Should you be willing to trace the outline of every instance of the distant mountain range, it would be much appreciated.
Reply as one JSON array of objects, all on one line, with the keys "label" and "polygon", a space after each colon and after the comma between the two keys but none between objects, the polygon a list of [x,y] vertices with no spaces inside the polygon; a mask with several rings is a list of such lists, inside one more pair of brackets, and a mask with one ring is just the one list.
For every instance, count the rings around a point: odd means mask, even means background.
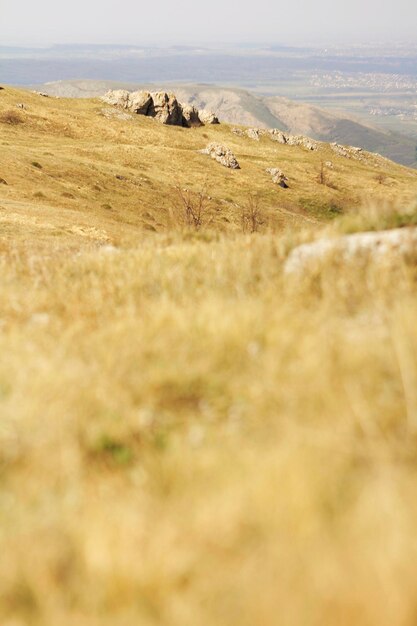
[{"label": "distant mountain range", "polygon": [[407,166],[416,166],[416,145],[413,139],[404,135],[366,124],[347,114],[331,112],[312,105],[276,96],[262,96],[240,88],[191,83],[151,84],[140,84],[102,80],[64,80],[33,86],[33,88],[61,97],[97,97],[103,95],[107,89],[123,88],[131,90],[143,88],[173,90],[182,102],[188,102],[200,109],[209,109],[216,113],[220,119],[226,122],[262,128],[279,128],[292,134],[306,135],[318,140],[360,146],[371,152],[376,152]]}]

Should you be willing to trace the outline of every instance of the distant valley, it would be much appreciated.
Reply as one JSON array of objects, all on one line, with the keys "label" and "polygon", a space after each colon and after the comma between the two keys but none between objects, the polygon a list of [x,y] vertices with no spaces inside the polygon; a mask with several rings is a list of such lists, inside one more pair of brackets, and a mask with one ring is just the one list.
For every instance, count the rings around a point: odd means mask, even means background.
[{"label": "distant valley", "polygon": [[37,85],[39,89],[63,96],[100,96],[108,87],[125,86],[130,89],[140,87],[171,89],[186,101],[215,110],[224,121],[260,127],[278,127],[285,131],[308,135],[315,139],[357,145],[379,153],[407,166],[417,167],[417,47],[412,45],[313,46],[295,47],[279,45],[250,46],[226,44],[211,46],[57,45],[48,47],[26,48],[0,46],[0,83],[26,87]]}]

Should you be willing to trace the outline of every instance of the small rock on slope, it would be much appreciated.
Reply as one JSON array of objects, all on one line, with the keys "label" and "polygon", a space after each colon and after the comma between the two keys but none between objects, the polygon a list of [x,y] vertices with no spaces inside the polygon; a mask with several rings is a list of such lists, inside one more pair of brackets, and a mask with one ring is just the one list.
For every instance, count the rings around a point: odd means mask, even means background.
[{"label": "small rock on slope", "polygon": [[212,143],[207,146],[207,148],[201,151],[202,154],[206,154],[208,155],[222,165],[228,168],[233,169],[240,169],[240,166],[235,156],[232,151],[228,148],[220,144],[216,143]]},{"label": "small rock on slope", "polygon": [[278,168],[269,168],[265,171],[270,174],[274,183],[285,189],[288,188],[288,179],[286,175]]}]

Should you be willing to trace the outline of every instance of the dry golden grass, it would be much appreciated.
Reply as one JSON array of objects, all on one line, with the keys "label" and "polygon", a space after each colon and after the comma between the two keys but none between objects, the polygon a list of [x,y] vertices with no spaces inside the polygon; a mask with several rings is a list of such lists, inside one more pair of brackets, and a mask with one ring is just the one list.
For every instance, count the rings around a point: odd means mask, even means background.
[{"label": "dry golden grass", "polygon": [[273,236],[257,236],[211,242],[160,239],[127,251],[86,253],[50,258],[11,252],[2,257],[0,360],[1,459],[0,620],[5,626],[19,624],[204,624],[367,624],[412,626],[415,622],[417,590],[415,528],[416,521],[417,348],[415,274],[410,266],[382,276],[371,268],[359,281],[356,272],[340,275],[333,266],[323,273],[320,285],[306,283],[289,290],[280,273],[287,243]]},{"label": "dry golden grass", "polygon": [[[45,227],[59,248],[100,244],[104,239],[118,245],[132,245],[143,232],[157,232],[172,228],[172,214],[175,209],[175,187],[198,193],[205,187],[210,198],[210,224],[217,232],[241,231],[242,217],[249,195],[257,196],[263,215],[263,229],[279,230],[287,226],[295,227],[333,217],[341,210],[350,210],[359,205],[364,198],[378,203],[384,201],[406,206],[417,196],[417,172],[395,164],[385,159],[371,159],[361,162],[337,156],[328,146],[312,153],[300,147],[280,145],[264,136],[259,142],[233,134],[229,125],[187,129],[163,126],[154,120],[134,115],[131,121],[108,119],[100,112],[109,107],[98,100],[79,100],[44,98],[28,92],[6,88],[0,93],[0,145],[1,149],[0,176],[9,184],[0,186],[0,205],[3,209],[1,219],[13,221],[11,240],[27,241],[26,230],[16,226],[22,215],[43,238]],[[197,152],[213,141],[224,143],[234,151],[242,167],[239,171],[230,171]],[[290,188],[285,190],[272,183],[270,175],[264,170],[277,166],[288,176]],[[332,161],[334,167],[325,171],[326,185],[319,183],[322,162]],[[22,122],[16,125],[1,122],[3,117],[15,112]],[[15,108],[20,103],[27,105],[25,110]]]},{"label": "dry golden grass", "polygon": [[[115,172],[108,151],[101,165],[97,146],[88,161],[76,162],[74,140],[50,136],[51,150],[72,154],[61,170],[43,154],[24,144],[24,135],[14,135],[16,167],[0,173],[10,184],[1,188],[0,287],[0,620],[1,626],[234,626],[321,626],[332,623],[343,626],[414,626],[417,613],[416,528],[417,518],[417,326],[416,263],[345,269],[330,262],[320,276],[293,282],[283,276],[282,265],[292,245],[321,234],[315,222],[294,230],[298,218],[289,216],[285,233],[239,234],[238,217],[230,208],[231,232],[169,230],[168,190],[179,172],[157,173],[157,164],[151,163],[149,202],[155,202],[161,181],[160,234],[143,229],[144,217],[134,220],[127,193],[120,193],[119,222],[106,215],[81,177],[94,163],[98,169],[88,179],[103,187],[104,171]],[[219,195],[230,189],[244,200],[233,176],[184,148],[196,169],[196,189],[208,170],[215,172]],[[163,129],[171,141],[197,147],[197,132]],[[392,165],[410,195],[415,174]],[[78,120],[98,103],[74,103],[73,120]],[[144,135],[143,149],[149,150],[148,120],[139,120],[136,132]],[[41,106],[68,109],[68,101],[47,101]],[[31,136],[33,120],[12,129]],[[120,191],[112,187],[105,199],[116,206]],[[32,200],[38,190],[47,197]],[[29,166],[38,160],[43,170]],[[61,197],[66,190],[77,198]],[[74,190],[78,178],[83,192]]]}]

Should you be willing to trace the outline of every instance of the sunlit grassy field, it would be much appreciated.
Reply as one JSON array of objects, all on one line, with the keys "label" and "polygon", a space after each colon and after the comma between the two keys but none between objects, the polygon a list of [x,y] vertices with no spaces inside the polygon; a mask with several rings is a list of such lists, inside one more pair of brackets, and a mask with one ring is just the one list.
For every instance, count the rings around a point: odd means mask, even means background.
[{"label": "sunlit grassy field", "polygon": [[[71,245],[71,240],[81,234],[85,243],[107,241],[119,244],[134,244],[142,231],[161,232],[173,227],[172,212],[175,208],[174,187],[200,192],[203,188],[210,197],[210,220],[212,228],[221,232],[239,231],[241,226],[241,209],[249,195],[256,195],[262,205],[265,225],[276,230],[289,225],[296,227],[315,220],[330,219],[344,211],[360,205],[363,199],[399,203],[414,201],[417,194],[417,172],[384,159],[366,155],[362,161],[340,157],[326,143],[314,152],[295,146],[281,145],[265,136],[259,141],[234,135],[227,124],[191,129],[163,126],[154,120],[134,115],[131,120],[108,119],[102,114],[112,109],[98,100],[44,98],[31,93],[7,87],[0,91],[0,176],[8,185],[0,184],[0,221],[12,221],[12,240],[28,239],[26,227],[39,231],[30,243],[45,235],[54,237],[56,245]],[[223,143],[234,152],[241,166],[241,170],[231,171],[198,152],[211,142]],[[267,168],[280,168],[288,178],[289,189],[282,189],[271,181]],[[320,173],[324,167],[324,180],[319,184]],[[19,225],[23,218],[25,227],[22,234]],[[17,109],[21,103],[26,109]]]},{"label": "sunlit grassy field", "polygon": [[[296,243],[339,232],[404,225],[396,213],[361,212],[334,218],[331,226],[294,207],[287,221],[260,225],[260,232],[243,233],[237,209],[225,229],[215,221],[197,230],[184,226],[175,210],[168,211],[169,195],[162,195],[161,226],[152,231],[135,222],[129,230],[128,194],[122,195],[118,221],[101,216],[98,206],[77,200],[75,208],[32,197],[32,172],[26,181],[8,165],[8,186],[1,189],[0,276],[0,626],[324,626],[414,626],[417,618],[417,460],[417,258],[387,259],[382,267],[360,258],[347,267],[330,258],[319,272],[291,278],[282,271],[287,256]],[[27,159],[22,136],[16,138],[19,160]],[[397,175],[411,178],[415,175],[400,167]]]}]

